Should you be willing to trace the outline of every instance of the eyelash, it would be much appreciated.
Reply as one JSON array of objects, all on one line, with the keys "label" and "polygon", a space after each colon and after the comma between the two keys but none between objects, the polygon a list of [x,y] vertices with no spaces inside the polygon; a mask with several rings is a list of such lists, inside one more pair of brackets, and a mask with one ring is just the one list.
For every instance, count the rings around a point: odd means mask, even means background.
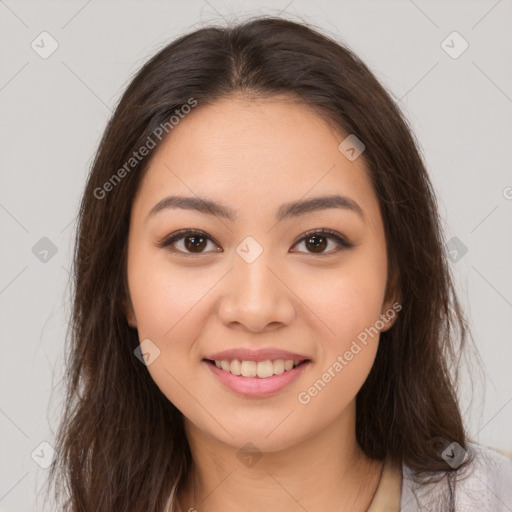
[{"label": "eyelash", "polygon": [[[306,254],[313,255],[329,255],[347,249],[354,247],[354,244],[349,243],[344,237],[335,231],[324,228],[321,229],[311,230],[303,234],[301,238],[296,241],[293,245],[294,246],[314,235],[319,235],[325,238],[330,238],[339,244],[338,248],[326,252],[316,253],[310,252]],[[198,253],[192,253],[172,248],[172,244],[180,240],[189,236],[200,236],[210,241],[216,243],[211,237],[204,232],[200,230],[183,229],[166,238],[161,242],[157,244],[159,248],[166,248],[171,251],[189,257],[197,257],[208,252]],[[217,253],[222,251],[213,251]]]}]

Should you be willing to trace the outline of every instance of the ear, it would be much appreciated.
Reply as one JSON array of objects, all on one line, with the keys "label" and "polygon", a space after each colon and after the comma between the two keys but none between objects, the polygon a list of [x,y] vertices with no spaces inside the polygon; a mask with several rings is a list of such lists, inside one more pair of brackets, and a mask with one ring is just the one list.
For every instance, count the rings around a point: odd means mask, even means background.
[{"label": "ear", "polygon": [[389,285],[386,291],[386,298],[383,304],[381,312],[380,319],[385,323],[384,327],[379,331],[385,332],[393,326],[397,320],[399,313],[402,309],[402,295],[397,276],[393,276]]},{"label": "ear", "polygon": [[131,301],[130,299],[125,297],[123,300],[123,306],[125,310],[125,313],[129,326],[135,329],[137,328],[137,322]]},{"label": "ear", "polygon": [[379,319],[384,323],[384,327],[379,332],[385,332],[391,328],[395,323],[402,308],[401,301],[395,300],[390,300],[385,302],[382,309],[381,314]]}]

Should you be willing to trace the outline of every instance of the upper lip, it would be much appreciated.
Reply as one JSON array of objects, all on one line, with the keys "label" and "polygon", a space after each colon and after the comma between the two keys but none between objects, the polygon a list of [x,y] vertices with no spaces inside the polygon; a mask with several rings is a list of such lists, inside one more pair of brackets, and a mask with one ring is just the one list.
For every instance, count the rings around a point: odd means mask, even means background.
[{"label": "upper lip", "polygon": [[309,359],[306,356],[299,354],[272,348],[253,350],[240,348],[242,349],[231,349],[212,354],[205,357],[205,359],[217,361],[238,359],[238,360],[259,362],[269,360],[281,360],[279,359],[288,360],[301,361]]}]

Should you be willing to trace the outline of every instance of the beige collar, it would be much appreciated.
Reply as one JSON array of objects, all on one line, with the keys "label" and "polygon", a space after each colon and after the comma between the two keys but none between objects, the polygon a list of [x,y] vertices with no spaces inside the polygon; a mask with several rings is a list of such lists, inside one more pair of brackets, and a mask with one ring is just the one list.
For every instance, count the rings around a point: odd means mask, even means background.
[{"label": "beige collar", "polygon": [[373,499],[367,512],[399,512],[400,510],[402,479],[402,472],[400,466],[391,462],[389,458],[385,460],[379,484]]}]

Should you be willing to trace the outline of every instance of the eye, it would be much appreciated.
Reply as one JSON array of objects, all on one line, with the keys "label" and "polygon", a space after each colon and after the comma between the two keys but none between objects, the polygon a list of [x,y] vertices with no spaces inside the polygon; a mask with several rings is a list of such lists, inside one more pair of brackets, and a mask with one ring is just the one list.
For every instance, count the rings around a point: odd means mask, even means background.
[{"label": "eye", "polygon": [[[354,245],[348,242],[343,236],[336,232],[324,228],[320,230],[313,230],[306,233],[294,246],[303,243],[308,250],[311,254],[322,254],[331,253],[354,247]],[[335,248],[325,251],[328,245],[328,241],[334,241]]]},{"label": "eye", "polygon": [[[158,244],[159,248],[167,248],[173,252],[180,253],[189,256],[199,255],[203,253],[212,251],[205,250],[208,246],[209,241],[214,247],[213,252],[222,252],[222,250],[210,236],[199,230],[184,229],[175,233]],[[324,228],[319,230],[312,230],[303,235],[293,246],[294,247],[302,243],[310,254],[323,254],[336,252],[354,247],[354,244],[349,243],[341,234]],[[334,247],[326,251],[329,245],[329,241],[334,242]]]},{"label": "eye", "polygon": [[[208,242],[214,242],[209,235],[201,231],[195,230],[180,230],[162,242],[158,244],[158,247],[163,248],[167,248],[174,252],[184,253],[186,255],[192,255],[199,254],[210,251],[203,251],[208,244]],[[221,252],[223,249],[214,249],[215,252]]]}]

